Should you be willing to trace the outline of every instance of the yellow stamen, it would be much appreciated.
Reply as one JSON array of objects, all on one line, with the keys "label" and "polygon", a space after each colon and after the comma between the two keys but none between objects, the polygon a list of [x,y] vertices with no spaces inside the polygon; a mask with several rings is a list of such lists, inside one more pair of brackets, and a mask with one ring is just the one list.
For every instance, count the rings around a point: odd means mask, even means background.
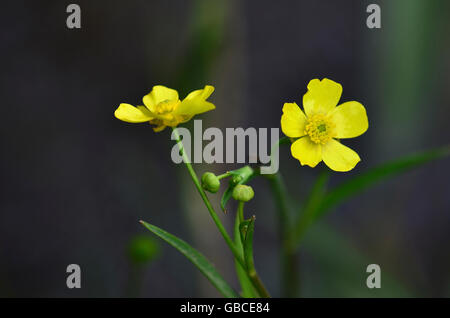
[{"label": "yellow stamen", "polygon": [[309,118],[308,117],[308,122],[305,127],[305,134],[309,136],[312,141],[317,144],[324,144],[336,135],[334,131],[335,126],[333,122],[329,120],[327,116],[320,114],[316,114]]},{"label": "yellow stamen", "polygon": [[155,109],[155,113],[159,115],[167,114],[170,113],[175,110],[175,109],[178,105],[181,102],[178,100],[164,100],[156,105]]}]

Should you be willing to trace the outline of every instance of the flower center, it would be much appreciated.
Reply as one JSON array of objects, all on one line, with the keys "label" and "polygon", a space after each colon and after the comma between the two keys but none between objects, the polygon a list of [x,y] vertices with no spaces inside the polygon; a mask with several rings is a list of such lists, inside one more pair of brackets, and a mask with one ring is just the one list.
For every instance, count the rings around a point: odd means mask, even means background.
[{"label": "flower center", "polygon": [[164,100],[156,105],[155,109],[155,113],[159,115],[167,114],[173,112],[176,107],[179,104],[179,100]]},{"label": "flower center", "polygon": [[333,122],[328,119],[325,115],[320,114],[316,114],[309,118],[307,123],[305,127],[305,134],[309,136],[312,141],[317,144],[324,144],[332,138],[334,137],[334,130],[335,126]]}]

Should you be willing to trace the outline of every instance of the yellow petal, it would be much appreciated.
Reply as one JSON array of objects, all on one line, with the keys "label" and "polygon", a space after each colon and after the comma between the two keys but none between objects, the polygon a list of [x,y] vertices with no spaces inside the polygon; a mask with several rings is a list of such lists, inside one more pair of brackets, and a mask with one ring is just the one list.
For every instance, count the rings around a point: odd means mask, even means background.
[{"label": "yellow petal", "polygon": [[151,115],[153,114],[144,106],[140,105],[135,107],[138,108],[141,112],[150,117],[155,117]]},{"label": "yellow petal", "polygon": [[160,103],[160,102],[168,100],[168,101],[177,100],[179,99],[178,93],[176,90],[172,89],[166,87],[161,85],[156,85],[158,86],[154,86],[151,92],[143,97],[143,102],[146,107],[152,112],[155,112],[154,107]]},{"label": "yellow petal", "polygon": [[364,133],[368,128],[368,120],[367,116],[366,111],[363,105],[356,101],[352,101],[341,104],[337,107],[329,114],[330,118],[336,126],[335,128],[336,138],[353,138],[358,136]]},{"label": "yellow petal", "polygon": [[340,84],[326,78],[321,81],[317,80],[319,79],[314,79],[310,81],[307,87],[308,89],[307,93],[303,97],[303,105],[305,112],[308,117],[318,113],[324,114],[324,115],[335,108],[339,101],[342,93],[342,87]]},{"label": "yellow petal", "polygon": [[174,111],[173,114],[181,116],[187,117],[202,113],[215,109],[215,105],[205,100],[212,94],[213,90],[214,92],[214,87],[207,85],[204,89],[191,92],[181,103]]},{"label": "yellow petal", "polygon": [[185,99],[191,99],[199,97],[205,100],[213,93],[215,88],[213,86],[207,85],[202,89],[198,90],[196,90],[188,94]]},{"label": "yellow petal", "polygon": [[281,127],[284,134],[289,137],[301,137],[305,135],[305,127],[307,120],[305,115],[296,103],[285,103],[283,107],[283,114],[281,118]]},{"label": "yellow petal", "polygon": [[195,99],[191,100],[183,100],[183,101],[175,112],[175,114],[180,115],[188,116],[192,116],[206,112],[215,109],[215,105],[209,102],[202,100],[198,99]]},{"label": "yellow petal", "polygon": [[322,159],[322,154],[321,145],[315,143],[311,141],[309,137],[305,136],[295,141],[291,146],[291,152],[292,156],[300,161],[301,165],[307,165],[311,167],[315,167]]},{"label": "yellow petal", "polygon": [[115,117],[120,120],[131,123],[139,123],[148,121],[152,119],[152,117],[147,114],[144,113],[139,109],[129,104],[121,103],[114,113]]},{"label": "yellow petal", "polygon": [[333,170],[336,171],[344,172],[352,170],[361,159],[357,153],[351,149],[345,146],[336,140],[332,139],[328,142],[322,146],[322,154],[323,160],[328,167]]}]

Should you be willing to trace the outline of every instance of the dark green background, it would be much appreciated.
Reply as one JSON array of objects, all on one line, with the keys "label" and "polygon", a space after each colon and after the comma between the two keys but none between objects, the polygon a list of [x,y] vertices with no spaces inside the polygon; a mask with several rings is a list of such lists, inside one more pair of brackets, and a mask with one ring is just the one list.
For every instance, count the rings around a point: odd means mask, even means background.
[{"label": "dark green background", "polygon": [[[370,126],[367,134],[344,143],[357,151],[363,159],[351,173],[332,175],[332,186],[375,165],[398,157],[449,143],[450,79],[449,2],[444,0],[346,1],[234,1],[76,1],[82,9],[82,29],[69,31],[65,26],[67,1],[11,1],[2,3],[0,13],[1,112],[0,257],[0,296],[112,297],[135,295],[129,291],[130,281],[141,281],[139,295],[147,297],[215,296],[219,295],[187,260],[163,242],[161,255],[137,275],[127,256],[126,247],[133,235],[147,233],[137,220],[143,219],[187,240],[210,258],[222,274],[237,288],[231,255],[211,221],[184,168],[173,164],[170,157],[171,144],[169,130],[155,135],[147,124],[131,125],[116,120],[112,113],[121,101],[136,104],[156,83],[178,88],[182,94],[210,83],[217,88],[211,99],[218,109],[202,116],[204,127],[279,127],[282,104],[286,101],[300,101],[309,79],[327,77],[344,85],[342,101],[357,100],[366,105]],[[445,159],[376,186],[337,208],[308,232],[300,257],[301,296],[377,297],[382,296],[450,296],[450,237],[449,160]],[[253,184],[256,198],[246,206],[249,213],[256,214],[255,254],[257,270],[274,296],[280,295],[279,247],[274,206],[266,182],[258,180]],[[281,171],[287,180],[290,194],[301,203],[319,170],[300,166],[286,147],[281,150]],[[78,263],[82,269],[82,289],[69,291],[65,285],[67,264]],[[369,290],[365,285],[367,264],[378,263],[382,270],[382,290]],[[382,11],[382,29],[372,31],[366,27],[367,4],[378,3]],[[234,165],[194,166],[200,172],[207,170],[222,173]],[[233,221],[232,214],[220,216],[230,229]]]}]

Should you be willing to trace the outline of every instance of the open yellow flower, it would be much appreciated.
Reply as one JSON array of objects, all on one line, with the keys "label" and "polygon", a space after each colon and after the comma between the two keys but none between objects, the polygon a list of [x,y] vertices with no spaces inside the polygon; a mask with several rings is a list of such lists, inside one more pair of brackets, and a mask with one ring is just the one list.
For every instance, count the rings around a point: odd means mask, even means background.
[{"label": "open yellow flower", "polygon": [[285,103],[283,107],[283,114],[281,118],[281,127],[284,134],[292,138],[298,138],[291,146],[291,152],[293,157],[299,160],[301,164],[314,167],[323,160],[330,169],[342,172],[352,170],[361,159],[356,152],[340,143],[338,139],[353,138],[364,133],[368,128],[368,119],[364,106],[358,102],[352,101],[344,103],[336,107],[342,94],[342,85],[326,78],[321,81],[317,79],[311,80],[307,86],[308,90],[303,97],[303,103],[304,113],[296,103]]},{"label": "open yellow flower", "polygon": [[205,100],[214,92],[214,87],[207,85],[202,89],[194,91],[187,95],[183,101],[179,100],[178,91],[164,86],[158,85],[153,87],[152,91],[143,97],[143,104],[146,106],[134,106],[125,103],[121,103],[114,113],[115,117],[123,121],[131,123],[137,123],[148,122],[156,127],[152,127],[155,132],[162,131],[166,126],[175,127],[181,123],[187,122],[195,115],[215,109],[215,105]]}]

